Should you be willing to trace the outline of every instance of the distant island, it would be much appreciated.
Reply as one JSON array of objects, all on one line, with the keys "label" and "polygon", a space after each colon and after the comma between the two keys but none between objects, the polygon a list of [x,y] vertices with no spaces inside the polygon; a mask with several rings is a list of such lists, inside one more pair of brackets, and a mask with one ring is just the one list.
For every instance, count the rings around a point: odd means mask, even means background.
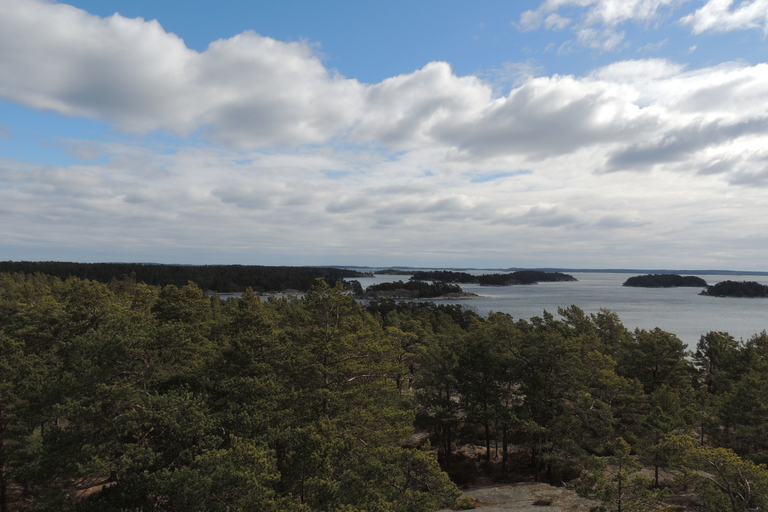
[{"label": "distant island", "polygon": [[451,283],[478,284],[484,286],[503,286],[537,284],[540,282],[553,282],[576,281],[578,280],[570,275],[558,272],[550,272],[530,270],[526,270],[505,274],[495,274],[473,275],[465,272],[445,271],[418,271],[413,273],[411,280],[418,281],[437,281]]},{"label": "distant island", "polygon": [[384,269],[373,272],[376,275],[410,275],[414,274],[415,270],[403,270],[391,268],[387,269]]},{"label": "distant island", "polygon": [[477,294],[465,292],[457,285],[443,282],[427,283],[423,281],[412,281],[405,282],[401,281],[380,283],[369,286],[363,291],[358,281],[351,281],[351,287],[356,298],[371,299],[438,299],[477,298]]},{"label": "distant island", "polygon": [[707,287],[708,285],[704,279],[694,276],[683,276],[675,274],[649,274],[639,276],[629,277],[623,284],[623,286],[634,287],[661,288],[684,287]]},{"label": "distant island", "polygon": [[763,285],[753,281],[745,281],[739,282],[727,280],[708,287],[700,293],[702,295],[720,297],[755,298],[768,298],[768,285]]}]

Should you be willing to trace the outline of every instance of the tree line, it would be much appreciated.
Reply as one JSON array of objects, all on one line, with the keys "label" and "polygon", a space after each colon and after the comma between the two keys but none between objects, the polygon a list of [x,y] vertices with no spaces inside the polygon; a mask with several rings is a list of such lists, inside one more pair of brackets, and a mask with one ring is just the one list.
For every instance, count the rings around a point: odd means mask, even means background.
[{"label": "tree line", "polygon": [[338,268],[242,265],[179,265],[136,263],[99,263],[2,261],[0,265],[0,272],[23,272],[29,274],[38,272],[65,280],[70,277],[93,280],[106,283],[115,278],[125,276],[141,283],[158,286],[173,285],[180,287],[192,282],[204,290],[220,293],[238,293],[250,288],[257,292],[279,292],[286,289],[302,291],[307,291],[313,286],[317,278],[323,278],[332,285],[346,278],[365,277],[371,275],[354,270]]},{"label": "tree line", "polygon": [[[605,510],[641,510],[673,491],[693,488],[706,511],[768,508],[768,404],[768,335],[764,332],[742,342],[717,331],[704,336],[692,354],[675,335],[657,329],[628,331],[610,310],[588,315],[575,306],[526,320],[495,312],[484,318],[454,305],[376,301],[367,306],[356,303],[339,282],[334,287],[321,279],[302,297],[262,300],[249,290],[236,300],[207,297],[195,283],[158,287],[123,279],[101,282],[36,274],[0,274],[0,510],[79,511],[123,510],[424,511],[463,504],[458,487],[484,472],[498,481],[529,479],[552,482],[575,481],[582,493],[601,499]],[[656,470],[648,481],[633,473],[639,463]],[[479,445],[479,460],[472,459],[456,447]],[[678,476],[674,481],[662,478],[665,470]]]},{"label": "tree line", "polygon": [[550,272],[531,270],[516,271],[511,273],[503,274],[502,273],[474,275],[463,272],[435,270],[437,271],[417,271],[413,272],[411,279],[422,281],[436,281],[450,283],[479,284],[486,286],[506,286],[526,284],[536,284],[539,282],[548,282],[577,281],[574,277],[568,274],[557,272]]},{"label": "tree line", "polygon": [[707,287],[700,295],[705,295],[719,297],[732,297],[755,298],[764,298],[768,297],[768,285],[764,285],[753,281],[743,281],[739,282],[726,280]]},{"label": "tree line", "polygon": [[459,294],[463,293],[460,286],[443,282],[428,283],[423,281],[418,281],[412,280],[405,282],[401,281],[377,283],[369,286],[364,290],[358,281],[354,280],[350,282],[350,287],[357,298],[379,298],[391,296],[393,298],[419,299],[440,297],[450,294]]}]

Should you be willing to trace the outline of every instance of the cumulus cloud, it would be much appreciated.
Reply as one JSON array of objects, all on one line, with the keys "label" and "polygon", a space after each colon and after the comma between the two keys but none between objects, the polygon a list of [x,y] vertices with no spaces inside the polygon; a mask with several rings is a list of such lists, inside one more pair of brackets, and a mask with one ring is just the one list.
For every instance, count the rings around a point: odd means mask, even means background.
[{"label": "cumulus cloud", "polygon": [[286,43],[248,32],[212,43],[202,54],[191,50],[175,35],[164,31],[157,21],[125,18],[117,14],[107,18],[100,18],[65,4],[53,4],[40,0],[6,0],[0,7],[0,96],[32,108],[53,110],[62,114],[109,120],[125,131],[143,133],[156,130],[170,130],[185,136],[204,127],[211,138],[241,147],[268,145],[292,145],[324,141],[349,124],[362,99],[362,88],[357,81],[336,76],[327,70],[308,44],[299,42]]},{"label": "cumulus cloud", "polygon": [[[204,52],[195,52],[155,22],[119,17],[99,18],[69,6],[34,0],[6,0],[0,3],[0,96],[28,107],[105,120],[128,132],[170,131],[193,136],[194,144],[170,148],[142,146],[141,142],[58,141],[88,163],[57,166],[0,160],[0,236],[18,246],[65,246],[91,240],[138,253],[150,247],[204,248],[201,259],[223,246],[233,260],[252,261],[248,255],[304,255],[303,264],[317,263],[319,247],[329,255],[370,254],[370,258],[455,247],[460,233],[462,249],[454,248],[457,259],[488,250],[508,257],[524,249],[532,261],[560,253],[564,245],[581,244],[604,261],[616,261],[669,244],[669,233],[689,233],[684,250],[693,260],[713,245],[743,247],[741,240],[765,232],[764,197],[768,178],[768,72],[767,64],[730,63],[694,70],[664,59],[627,60],[608,65],[584,76],[545,74],[529,64],[504,66],[511,89],[502,90],[486,77],[457,76],[447,62],[432,62],[416,70],[369,85],[337,75],[325,67],[309,43],[285,43],[248,32],[211,44]],[[652,20],[675,2],[548,1],[521,18],[548,28],[600,29],[599,23],[615,27],[628,20]],[[566,24],[565,7],[588,9],[583,19]],[[609,33],[593,36],[594,45],[610,43]],[[576,265],[569,255],[562,255],[564,265]],[[730,227],[739,222],[738,236]]]},{"label": "cumulus cloud", "polygon": [[573,152],[582,147],[625,140],[651,128],[656,121],[632,103],[631,99],[622,95],[622,90],[608,83],[592,82],[569,76],[554,76],[534,79],[491,104],[477,117],[443,125],[433,131],[435,135],[456,147],[460,153],[475,158],[487,158],[511,153],[526,156],[533,159]]},{"label": "cumulus cloud", "polygon": [[[284,43],[249,32],[213,43],[202,54],[188,49],[177,36],[165,32],[157,22],[120,17],[99,18],[69,6],[34,0],[7,0],[0,9],[0,95],[27,106],[111,121],[122,129],[136,131],[171,130],[184,135],[201,130],[208,139],[236,149],[327,143],[373,144],[394,151],[420,151],[430,147],[444,155],[443,160],[511,158],[521,162],[551,158],[595,147],[606,159],[596,170],[633,169],[632,161],[644,169],[655,157],[660,160],[725,144],[734,139],[764,135],[763,111],[755,105],[768,105],[768,68],[764,65],[750,66],[730,64],[686,73],[680,65],[657,59],[618,62],[585,76],[535,76],[530,68],[507,95],[499,95],[492,85],[474,76],[457,76],[446,62],[432,62],[415,71],[366,85],[328,71],[307,43]],[[664,7],[676,4],[671,0],[616,2],[605,0],[547,0],[537,12],[543,15],[566,6],[588,7],[587,22],[616,24],[628,19],[651,19]],[[352,169],[329,168],[335,177]],[[605,36],[594,36],[596,43],[611,44]],[[238,202],[230,193],[226,200]]]},{"label": "cumulus cloud", "polygon": [[768,34],[768,0],[761,0],[743,1],[734,7],[734,0],[709,0],[705,5],[694,12],[681,18],[681,23],[690,26],[694,34],[700,34],[706,32],[727,32],[740,30],[761,29],[764,34]]},{"label": "cumulus cloud", "polygon": [[[198,262],[227,261],[285,264],[284,254],[296,255],[296,265],[347,260],[354,253],[354,264],[383,264],[382,258],[422,263],[453,257],[465,262],[476,257],[488,262],[491,253],[499,264],[527,257],[533,266],[544,258],[554,264],[590,266],[659,249],[669,242],[664,232],[698,233],[683,252],[688,256],[706,255],[712,242],[735,248],[743,236],[755,236],[765,229],[763,209],[766,154],[720,149],[717,158],[725,164],[708,175],[676,168],[677,160],[640,173],[594,173],[606,155],[597,151],[577,151],[528,163],[530,171],[501,175],[499,159],[486,165],[482,161],[442,162],[430,153],[421,157],[410,152],[398,159],[377,159],[374,152],[362,156],[359,149],[339,150],[322,155],[263,152],[225,153],[214,147],[185,148],[173,153],[137,147],[111,148],[122,156],[103,163],[69,166],[51,166],[0,161],[0,209],[4,217],[0,235],[18,247],[57,247],[58,254],[71,244],[97,243],[100,248],[114,247],[112,258],[146,261],[142,254],[160,255],[165,247],[176,262],[193,247]],[[341,180],[326,178],[325,169],[344,169],[353,161],[367,161],[366,172]],[[583,244],[596,258],[575,262],[576,253],[562,254],[562,247]],[[714,204],[724,210],[712,219],[724,225],[700,227]],[[164,170],[140,175],[135,171],[138,162]],[[437,169],[431,176],[420,172],[426,165]],[[738,216],[739,232],[728,229]],[[736,195],[727,191],[733,186],[740,188]],[[521,169],[511,163],[501,168]]]},{"label": "cumulus cloud", "polygon": [[427,141],[433,128],[447,121],[472,117],[488,105],[492,98],[492,88],[473,77],[458,77],[453,74],[449,64],[442,62],[432,62],[422,69],[409,74],[394,77],[368,87],[365,94],[365,108],[351,135],[355,140],[375,139],[398,148],[418,146]]}]

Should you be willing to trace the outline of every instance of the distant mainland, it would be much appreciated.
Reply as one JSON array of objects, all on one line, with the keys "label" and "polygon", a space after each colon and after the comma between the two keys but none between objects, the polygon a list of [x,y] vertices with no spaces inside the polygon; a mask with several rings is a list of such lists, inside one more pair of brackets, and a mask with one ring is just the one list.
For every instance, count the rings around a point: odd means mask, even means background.
[{"label": "distant mainland", "polygon": [[[240,293],[249,288],[259,294],[284,293],[287,289],[300,293],[308,290],[320,277],[333,286],[339,282],[344,283],[354,295],[361,298],[404,299],[450,299],[475,298],[480,296],[462,290],[459,284],[472,284],[486,286],[530,285],[542,282],[556,282],[577,281],[563,269],[521,269],[491,273],[487,268],[480,274],[465,271],[478,269],[420,269],[405,267],[385,268],[342,266],[316,267],[265,266],[257,265],[184,265],[141,263],[100,263],[0,261],[0,272],[50,275],[64,280],[71,277],[108,283],[123,280],[160,286],[182,286],[190,282],[212,293]],[[768,275],[768,272],[750,271],[704,270],[670,272],[645,270],[646,274],[629,278],[623,285],[635,287],[703,287],[702,295],[718,297],[768,297],[768,287],[753,281],[746,282],[724,281],[710,287],[704,279],[694,276],[682,276],[678,274]],[[363,290],[356,278],[372,277],[376,274],[411,276],[408,282],[374,284]],[[588,272],[629,273],[633,271],[624,269],[575,269],[568,272]]]}]

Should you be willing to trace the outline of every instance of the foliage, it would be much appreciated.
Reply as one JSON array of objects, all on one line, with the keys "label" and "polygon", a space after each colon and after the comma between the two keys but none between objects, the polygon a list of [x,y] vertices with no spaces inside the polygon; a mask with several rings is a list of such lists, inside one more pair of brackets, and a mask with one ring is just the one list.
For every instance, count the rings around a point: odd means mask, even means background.
[{"label": "foliage", "polygon": [[427,511],[451,504],[459,494],[430,453],[401,447],[413,431],[413,413],[393,382],[400,369],[401,340],[346,294],[343,288],[320,281],[301,299],[264,302],[248,290],[242,298],[224,303],[206,297],[195,284],[152,289],[126,281],[109,285],[72,278],[63,282],[42,277],[0,274],[0,476],[3,512],[10,506],[49,510],[382,510]]},{"label": "foliage", "polygon": [[[691,359],[678,338],[659,329],[628,331],[608,309],[589,315],[574,306],[523,321],[495,312],[484,318],[460,306],[419,302],[374,301],[363,307],[340,284],[317,280],[302,297],[262,300],[251,290],[226,301],[206,296],[195,282],[154,286],[123,279],[101,281],[18,274],[0,274],[0,510],[101,510],[428,511],[457,504],[459,492],[448,476],[467,483],[480,470],[559,483],[584,471],[588,491],[603,498],[606,509],[641,510],[657,500],[666,482],[639,479],[634,468],[639,464],[686,474],[712,511],[765,507],[766,469],[760,463],[768,459],[768,335],[761,333],[742,343],[718,331],[704,335]],[[458,445],[479,446],[475,457],[457,453]],[[696,433],[697,445],[685,436]]]},{"label": "foliage", "polygon": [[698,446],[689,439],[683,439],[682,443],[686,448],[686,465],[688,478],[695,482],[699,495],[704,501],[706,511],[723,511],[744,512],[752,510],[768,510],[768,468],[764,465],[757,465],[741,458],[729,449]]},{"label": "foliage", "polygon": [[666,492],[650,489],[651,480],[637,473],[643,467],[631,454],[631,447],[624,439],[620,438],[611,447],[612,454],[608,457],[602,458],[593,458],[588,465],[587,481],[589,485],[580,489],[581,493],[600,499],[601,505],[592,509],[595,512],[644,512],[650,510],[662,501]]},{"label": "foliage", "polygon": [[411,280],[407,282],[399,281],[374,284],[366,288],[364,297],[377,298],[384,296],[393,296],[397,298],[432,298],[454,293],[462,293],[461,287],[457,285],[453,285],[442,282],[429,283],[422,281]]}]

